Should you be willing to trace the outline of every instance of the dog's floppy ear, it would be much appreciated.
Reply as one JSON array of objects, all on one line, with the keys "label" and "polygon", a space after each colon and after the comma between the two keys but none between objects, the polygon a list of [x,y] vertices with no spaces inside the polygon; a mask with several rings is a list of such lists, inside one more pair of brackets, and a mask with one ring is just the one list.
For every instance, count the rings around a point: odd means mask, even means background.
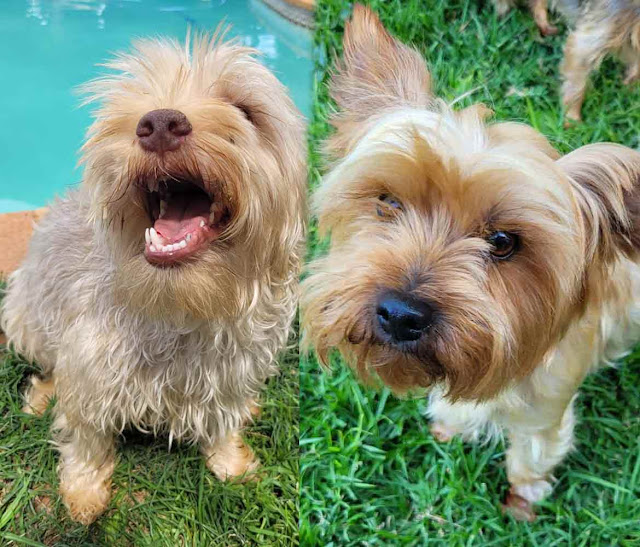
[{"label": "dog's floppy ear", "polygon": [[558,160],[558,163],[572,180],[581,195],[581,200],[585,218],[593,236],[591,240],[594,246],[593,253],[602,253],[605,258],[618,249],[630,257],[640,252],[640,152],[617,144],[602,143],[584,146]]},{"label": "dog's floppy ear", "polygon": [[346,23],[343,40],[343,58],[337,62],[331,79],[330,88],[331,95],[342,112],[332,120],[339,129],[341,121],[359,122],[388,107],[403,104],[415,106],[427,106],[431,99],[430,75],[422,56],[415,50],[406,46],[392,37],[386,30],[375,13],[361,4],[356,4],[351,19]]}]

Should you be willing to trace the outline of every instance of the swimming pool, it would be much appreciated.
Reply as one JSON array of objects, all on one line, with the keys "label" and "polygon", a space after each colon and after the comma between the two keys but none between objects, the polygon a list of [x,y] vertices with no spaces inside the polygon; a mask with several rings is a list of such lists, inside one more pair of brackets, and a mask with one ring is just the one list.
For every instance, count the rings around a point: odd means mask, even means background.
[{"label": "swimming pool", "polygon": [[160,34],[184,38],[188,26],[200,30],[213,30],[223,19],[233,26],[231,35],[240,37],[243,43],[264,52],[263,60],[290,90],[296,103],[305,115],[309,113],[311,76],[310,32],[288,22],[257,0],[27,0],[22,2],[13,0],[2,7],[0,22],[0,72],[5,80],[0,92],[4,128],[0,133],[0,213],[41,207],[81,179],[81,168],[77,167],[78,151],[90,121],[90,107],[78,108],[79,98],[72,92],[76,86],[100,73],[99,64],[113,52],[128,47],[132,38]]}]

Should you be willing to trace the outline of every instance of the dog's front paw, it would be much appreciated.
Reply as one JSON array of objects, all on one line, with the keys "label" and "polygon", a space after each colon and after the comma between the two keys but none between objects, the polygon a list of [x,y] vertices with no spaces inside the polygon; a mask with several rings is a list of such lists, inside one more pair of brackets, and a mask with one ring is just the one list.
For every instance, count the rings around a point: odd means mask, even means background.
[{"label": "dog's front paw", "polygon": [[55,385],[52,378],[45,379],[41,379],[33,375],[30,379],[31,384],[25,393],[25,403],[22,410],[25,413],[40,416],[45,412],[51,399],[55,394]]},{"label": "dog's front paw", "polygon": [[439,422],[433,422],[430,427],[430,431],[432,435],[437,441],[442,443],[449,442],[458,432],[451,428],[450,428]]},{"label": "dog's front paw", "polygon": [[532,504],[528,501],[520,496],[514,493],[512,488],[508,494],[502,507],[503,512],[511,515],[515,519],[519,521],[531,522],[535,521],[536,517]]},{"label": "dog's front paw", "polygon": [[223,440],[210,447],[203,448],[203,451],[208,469],[220,480],[225,481],[237,477],[242,477],[242,481],[256,480],[258,476],[256,472],[261,464],[249,446],[243,440],[239,433],[233,433]]},{"label": "dog's front paw", "polygon": [[559,31],[558,27],[555,26],[547,23],[548,24],[543,24],[538,27],[540,32],[543,36],[552,36],[557,35]]},{"label": "dog's front paw", "polygon": [[512,486],[503,505],[503,510],[511,515],[517,520],[532,522],[535,520],[536,516],[533,508],[533,504],[542,500],[551,492],[552,486],[550,482],[546,480],[541,479],[526,483],[522,483]]},{"label": "dog's front paw", "polygon": [[101,480],[86,476],[84,477],[67,477],[61,480],[60,487],[63,502],[68,509],[72,520],[80,523],[84,525],[88,525],[95,521],[105,510],[108,505],[111,495],[111,487],[110,480]]},{"label": "dog's front paw", "polygon": [[552,486],[550,482],[541,478],[540,480],[536,480],[526,483],[522,483],[512,486],[511,492],[531,503],[535,503],[540,501],[546,497],[552,490]]}]

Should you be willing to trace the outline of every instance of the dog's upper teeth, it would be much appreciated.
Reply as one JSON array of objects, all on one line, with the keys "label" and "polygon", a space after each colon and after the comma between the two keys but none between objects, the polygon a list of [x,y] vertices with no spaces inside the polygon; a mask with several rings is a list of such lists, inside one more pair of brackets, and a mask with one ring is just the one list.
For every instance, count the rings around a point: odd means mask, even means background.
[{"label": "dog's upper teeth", "polygon": [[154,228],[153,227],[149,229],[149,230],[151,242],[158,248],[160,248],[164,245],[162,239]]},{"label": "dog's upper teeth", "polygon": [[213,202],[210,208],[209,223],[210,224],[214,224],[215,220],[218,215],[223,209],[222,205],[221,204],[217,202]]},{"label": "dog's upper teeth", "polygon": [[159,218],[162,219],[166,211],[167,205],[166,201],[165,200],[161,200],[160,203],[160,209]]}]

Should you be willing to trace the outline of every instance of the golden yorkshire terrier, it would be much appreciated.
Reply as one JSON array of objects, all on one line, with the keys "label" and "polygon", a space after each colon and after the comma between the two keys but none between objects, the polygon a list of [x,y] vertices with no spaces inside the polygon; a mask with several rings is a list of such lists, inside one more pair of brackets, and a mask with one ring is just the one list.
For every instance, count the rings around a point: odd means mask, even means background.
[{"label": "golden yorkshire terrier", "polygon": [[239,433],[254,409],[265,380],[277,372],[277,354],[286,345],[297,302],[297,284],[304,231],[305,143],[301,118],[284,88],[268,70],[254,59],[254,51],[216,37],[199,36],[183,45],[163,39],[138,42],[131,53],[121,54],[105,66],[116,72],[86,84],[89,100],[102,102],[83,148],[84,176],[81,186],[54,204],[37,227],[24,263],[11,277],[3,307],[2,326],[15,349],[42,367],[42,377],[32,377],[24,411],[41,414],[55,393],[55,442],[60,454],[60,491],[73,519],[88,524],[103,512],[110,498],[110,479],[114,468],[116,436],[128,426],[199,444],[209,469],[220,479],[253,473],[259,464]]},{"label": "golden yorkshire terrier", "polygon": [[[562,93],[562,100],[568,120],[581,121],[581,110],[590,73],[598,68],[605,56],[612,54],[618,55],[626,65],[625,85],[631,84],[640,77],[640,0],[558,0],[552,4],[568,19],[572,28],[565,44],[564,55],[560,70],[563,78]],[[543,35],[557,34],[557,29],[548,23],[547,6],[546,0],[531,0],[530,7],[537,25]],[[505,14],[513,4],[513,0],[494,0],[498,14]]]},{"label": "golden yorkshire terrier", "polygon": [[506,505],[521,518],[534,518],[531,504],[544,498],[552,489],[552,471],[572,448],[574,423],[573,403],[583,378],[609,359],[617,358],[639,337],[640,153],[616,144],[592,144],[561,157],[542,135],[529,126],[511,122],[487,124],[488,109],[479,104],[456,111],[432,94],[428,69],[418,52],[391,38],[373,12],[358,4],[344,31],[344,58],[338,62],[329,88],[339,110],[331,120],[336,130],[327,145],[336,161],[313,198],[321,232],[332,234],[331,251],[311,264],[309,277],[303,282],[302,307],[306,343],[314,345],[323,364],[335,347],[365,381],[373,372],[396,393],[430,387],[431,432],[441,441],[457,434],[473,440],[482,432],[508,432],[507,473],[511,488]]}]

